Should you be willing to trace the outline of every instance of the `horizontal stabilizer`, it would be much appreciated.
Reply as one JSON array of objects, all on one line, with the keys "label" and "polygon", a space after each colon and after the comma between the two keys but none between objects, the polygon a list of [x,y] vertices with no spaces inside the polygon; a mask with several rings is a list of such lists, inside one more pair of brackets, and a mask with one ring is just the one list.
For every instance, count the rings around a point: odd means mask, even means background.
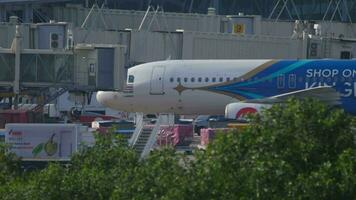
[{"label": "horizontal stabilizer", "polygon": [[307,89],[295,91],[278,95],[270,97],[258,99],[253,99],[244,101],[244,102],[249,103],[271,104],[278,103],[282,103],[286,101],[288,99],[294,97],[292,98],[300,99],[311,98],[316,99],[328,105],[333,105],[331,106],[339,105],[340,103],[340,95],[333,87],[329,86],[321,86],[319,87],[309,88]]}]

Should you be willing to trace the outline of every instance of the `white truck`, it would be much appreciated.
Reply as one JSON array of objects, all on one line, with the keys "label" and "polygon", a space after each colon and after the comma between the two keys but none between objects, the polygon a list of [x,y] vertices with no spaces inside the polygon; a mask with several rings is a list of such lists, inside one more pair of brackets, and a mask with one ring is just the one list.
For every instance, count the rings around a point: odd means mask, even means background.
[{"label": "white truck", "polygon": [[79,124],[28,124],[11,123],[5,125],[5,143],[10,146],[10,151],[14,153],[24,161],[34,161],[32,162],[41,161],[70,161],[71,156],[74,152],[78,151],[81,145],[92,145],[94,142],[94,138],[92,132],[88,131],[88,128]]}]

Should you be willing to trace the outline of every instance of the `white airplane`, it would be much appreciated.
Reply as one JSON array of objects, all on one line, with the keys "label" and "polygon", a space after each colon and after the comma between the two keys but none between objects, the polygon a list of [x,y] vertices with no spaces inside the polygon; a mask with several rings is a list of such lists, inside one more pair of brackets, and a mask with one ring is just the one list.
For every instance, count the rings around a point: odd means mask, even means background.
[{"label": "white airplane", "polygon": [[356,61],[351,60],[231,60],[166,60],[138,65],[129,69],[127,83],[123,91],[98,91],[97,100],[103,105],[113,109],[130,112],[158,113],[193,114],[206,114],[217,115],[224,114],[229,118],[235,118],[247,113],[256,112],[271,104],[283,102],[290,97],[303,98],[307,97],[316,98],[330,105],[340,105],[348,112],[356,114],[355,98],[356,94]]}]

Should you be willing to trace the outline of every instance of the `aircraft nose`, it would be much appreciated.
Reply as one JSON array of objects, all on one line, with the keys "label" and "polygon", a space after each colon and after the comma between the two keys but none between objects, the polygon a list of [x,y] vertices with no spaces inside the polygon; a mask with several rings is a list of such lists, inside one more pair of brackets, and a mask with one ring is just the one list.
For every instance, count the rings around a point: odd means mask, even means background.
[{"label": "aircraft nose", "polygon": [[114,94],[113,96],[112,92],[98,91],[96,95],[96,98],[98,102],[104,106],[107,106],[108,107],[114,98]]},{"label": "aircraft nose", "polygon": [[126,111],[131,108],[128,99],[124,99],[126,98],[119,92],[113,91],[98,91],[96,95],[96,98],[98,102],[99,103],[105,107],[107,107],[115,110]]}]

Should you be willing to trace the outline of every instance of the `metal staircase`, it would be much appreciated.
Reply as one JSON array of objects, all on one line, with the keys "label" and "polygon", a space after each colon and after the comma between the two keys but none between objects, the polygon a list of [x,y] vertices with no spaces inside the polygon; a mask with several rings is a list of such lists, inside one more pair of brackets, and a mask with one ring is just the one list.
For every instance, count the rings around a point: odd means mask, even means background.
[{"label": "metal staircase", "polygon": [[143,128],[142,131],[133,147],[138,155],[142,155],[143,152],[145,148],[146,144],[147,144],[152,131],[152,128]]},{"label": "metal staircase", "polygon": [[137,152],[141,159],[146,157],[154,147],[156,143],[157,139],[157,137],[161,129],[160,128],[162,124],[169,124],[174,123],[174,115],[172,114],[159,114],[159,115],[154,126],[148,127],[144,127],[145,123],[143,119],[143,114],[141,113],[137,113],[136,118],[136,128],[134,132],[134,133],[129,141],[129,145],[134,148],[136,152]]},{"label": "metal staircase", "polygon": [[56,99],[63,94],[69,90],[66,88],[61,88],[59,89],[54,93],[46,99],[41,103],[38,104],[38,105],[31,109],[31,111],[36,112],[38,112],[42,110],[45,105],[51,102]]}]

